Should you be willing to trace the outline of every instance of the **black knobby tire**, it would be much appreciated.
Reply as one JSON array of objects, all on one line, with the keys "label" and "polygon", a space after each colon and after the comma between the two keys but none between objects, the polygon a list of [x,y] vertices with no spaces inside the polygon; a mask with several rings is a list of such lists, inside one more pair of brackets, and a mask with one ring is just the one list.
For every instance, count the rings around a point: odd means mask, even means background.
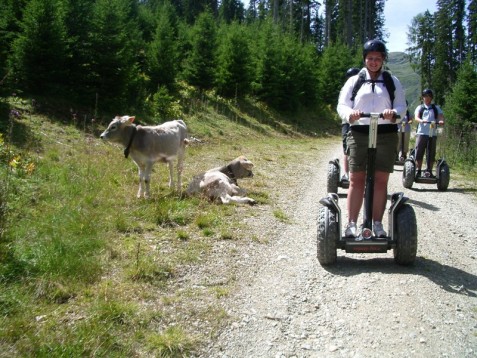
[{"label": "black knobby tire", "polygon": [[439,191],[447,191],[450,180],[450,171],[449,166],[445,163],[440,166],[439,171],[439,176],[437,182],[437,187]]},{"label": "black knobby tire", "polygon": [[327,192],[330,193],[337,193],[338,191],[339,175],[339,167],[333,163],[329,163],[328,165],[327,186]]},{"label": "black knobby tire", "polygon": [[414,263],[417,252],[417,223],[414,209],[409,204],[405,204],[399,208],[394,221],[394,237],[396,241],[396,247],[393,249],[395,262],[401,265],[410,265]]},{"label": "black knobby tire", "polygon": [[337,242],[339,239],[339,229],[337,219],[337,213],[334,212],[327,207],[323,206],[319,208],[318,218],[317,247],[317,256],[318,260],[321,265],[330,265],[336,263],[337,257]]},{"label": "black knobby tire", "polygon": [[403,173],[402,182],[403,186],[408,189],[412,188],[415,176],[415,166],[413,162],[411,161],[405,161],[403,169]]}]

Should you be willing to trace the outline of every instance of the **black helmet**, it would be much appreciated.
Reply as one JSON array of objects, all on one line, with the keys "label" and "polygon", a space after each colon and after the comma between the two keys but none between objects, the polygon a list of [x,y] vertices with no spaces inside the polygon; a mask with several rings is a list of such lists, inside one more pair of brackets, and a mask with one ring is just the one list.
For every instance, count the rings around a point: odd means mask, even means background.
[{"label": "black helmet", "polygon": [[358,68],[349,68],[346,73],[346,77],[347,79],[359,73],[360,69]]},{"label": "black helmet", "polygon": [[363,49],[363,59],[365,59],[367,54],[370,52],[381,52],[383,55],[385,61],[387,57],[387,50],[385,45],[383,41],[376,39],[372,39],[374,40],[369,40],[364,44]]},{"label": "black helmet", "polygon": [[427,96],[431,96],[429,97],[433,98],[433,93],[431,89],[427,88],[423,90],[422,93],[422,97]]}]

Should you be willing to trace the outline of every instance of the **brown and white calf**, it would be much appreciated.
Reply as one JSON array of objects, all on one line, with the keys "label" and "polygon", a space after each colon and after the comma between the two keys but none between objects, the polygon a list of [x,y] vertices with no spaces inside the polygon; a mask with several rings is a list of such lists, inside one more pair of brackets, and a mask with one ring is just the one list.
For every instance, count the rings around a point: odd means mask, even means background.
[{"label": "brown and white calf", "polygon": [[252,205],[256,204],[255,200],[245,196],[245,190],[239,187],[237,183],[237,179],[253,177],[253,163],[243,156],[240,156],[224,166],[211,169],[193,178],[187,189],[187,195],[193,195],[199,193],[205,196],[211,200],[219,200],[223,205],[231,202],[240,203],[246,203]]},{"label": "brown and white calf", "polygon": [[185,148],[188,142],[186,124],[181,120],[174,120],[155,126],[143,126],[133,124],[135,116],[116,116],[112,121],[104,132],[100,136],[101,139],[120,144],[124,146],[124,154],[126,158],[130,155],[137,166],[139,171],[139,188],[137,194],[138,199],[144,195],[145,199],[150,196],[150,178],[153,165],[157,162],[163,162],[168,164],[169,170],[169,187],[174,188],[173,167],[173,162],[177,157],[177,189],[181,190],[181,177],[185,152]]}]

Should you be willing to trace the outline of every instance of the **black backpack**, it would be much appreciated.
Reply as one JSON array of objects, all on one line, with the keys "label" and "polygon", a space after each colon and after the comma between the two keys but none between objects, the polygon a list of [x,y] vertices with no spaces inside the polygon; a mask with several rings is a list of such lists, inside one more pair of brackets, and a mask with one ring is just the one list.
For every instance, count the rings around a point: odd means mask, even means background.
[{"label": "black backpack", "polygon": [[[434,112],[434,119],[437,123],[438,119],[438,111],[436,106],[434,105],[436,104],[431,104],[431,108]],[[428,110],[428,108],[425,108],[424,105],[421,105],[418,113],[419,115],[419,119],[422,119],[422,116],[425,110]]]},{"label": "black backpack", "polygon": [[383,80],[378,80],[374,81],[370,80],[366,80],[366,74],[364,70],[361,70],[358,75],[358,79],[354,85],[352,93],[351,100],[354,101],[357,93],[361,87],[365,82],[373,83],[384,83],[385,86],[389,94],[391,102],[391,106],[393,106],[395,95],[395,90],[396,88],[393,80],[391,74],[387,71],[382,71]]}]

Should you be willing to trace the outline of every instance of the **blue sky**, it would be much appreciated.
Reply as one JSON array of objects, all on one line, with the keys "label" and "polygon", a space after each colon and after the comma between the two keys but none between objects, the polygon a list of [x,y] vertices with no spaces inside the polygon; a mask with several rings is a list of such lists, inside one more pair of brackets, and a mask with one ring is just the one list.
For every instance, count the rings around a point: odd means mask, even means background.
[{"label": "blue sky", "polygon": [[427,9],[431,13],[436,12],[436,1],[426,0],[388,0],[385,4],[384,14],[385,18],[385,27],[390,36],[387,39],[387,43],[388,51],[393,52],[404,52],[408,46],[407,43],[407,33],[412,20],[417,14],[425,12]]}]

